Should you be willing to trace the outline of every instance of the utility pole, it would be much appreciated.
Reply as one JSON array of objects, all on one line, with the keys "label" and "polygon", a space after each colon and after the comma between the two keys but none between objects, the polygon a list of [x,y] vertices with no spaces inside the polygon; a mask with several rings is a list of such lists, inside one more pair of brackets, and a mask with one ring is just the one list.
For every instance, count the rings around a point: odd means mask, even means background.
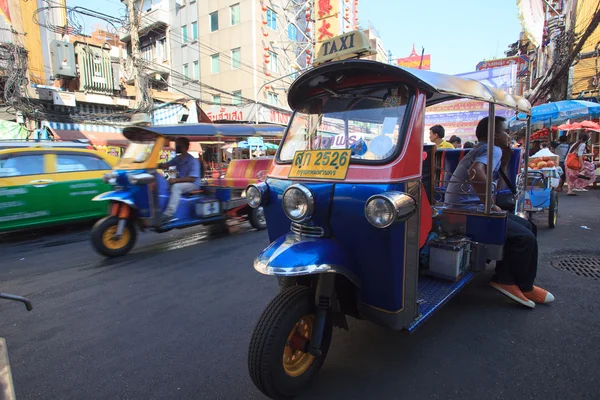
[{"label": "utility pole", "polygon": [[393,64],[392,61],[392,53],[389,49],[388,51],[388,64],[391,64],[389,65]]},{"label": "utility pole", "polygon": [[127,4],[129,20],[129,26],[131,41],[131,53],[134,77],[135,97],[134,108],[138,109],[142,102],[142,94],[140,82],[140,75],[139,66],[140,54],[139,31],[139,27],[134,0],[128,0]]}]

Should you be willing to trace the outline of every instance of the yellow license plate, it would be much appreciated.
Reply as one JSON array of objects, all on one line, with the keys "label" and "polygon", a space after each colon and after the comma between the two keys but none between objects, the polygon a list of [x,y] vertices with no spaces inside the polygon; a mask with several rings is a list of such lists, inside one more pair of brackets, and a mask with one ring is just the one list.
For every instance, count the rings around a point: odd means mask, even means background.
[{"label": "yellow license plate", "polygon": [[350,163],[351,153],[351,149],[340,149],[338,150],[315,150],[297,151],[294,156],[292,167],[289,174],[288,178],[326,179],[324,180],[345,180]]}]

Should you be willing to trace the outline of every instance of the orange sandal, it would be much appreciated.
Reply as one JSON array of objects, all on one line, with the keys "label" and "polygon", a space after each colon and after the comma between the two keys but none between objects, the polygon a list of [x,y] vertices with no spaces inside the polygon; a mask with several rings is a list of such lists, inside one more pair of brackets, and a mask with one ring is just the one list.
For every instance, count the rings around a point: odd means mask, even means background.
[{"label": "orange sandal", "polygon": [[541,304],[547,304],[553,302],[555,299],[551,293],[546,290],[536,286],[534,286],[532,291],[527,292],[523,292],[523,295],[528,299],[536,303]]},{"label": "orange sandal", "polygon": [[491,282],[490,285],[497,290],[508,297],[517,302],[527,307],[535,308],[535,303],[529,299],[521,292],[520,288],[516,285],[505,285],[494,282]]}]

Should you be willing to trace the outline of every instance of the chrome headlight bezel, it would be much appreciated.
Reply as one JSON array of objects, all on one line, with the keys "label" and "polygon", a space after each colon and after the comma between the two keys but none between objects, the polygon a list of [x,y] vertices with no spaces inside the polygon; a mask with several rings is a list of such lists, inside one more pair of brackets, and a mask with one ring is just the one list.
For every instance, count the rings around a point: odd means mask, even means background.
[{"label": "chrome headlight bezel", "polygon": [[139,173],[137,174],[127,174],[127,178],[129,183],[133,185],[142,185],[149,184],[155,181],[155,176],[151,174],[147,173]]},{"label": "chrome headlight bezel", "polygon": [[[253,184],[249,185],[245,190],[245,197],[248,204],[251,208],[257,208],[265,204],[268,199],[268,185],[262,181],[261,183]],[[258,193],[258,197],[256,196]]]},{"label": "chrome headlight bezel", "polygon": [[[366,202],[365,205],[365,216],[369,223],[378,228],[383,229],[387,228],[396,223],[405,221],[413,215],[417,210],[417,204],[415,199],[411,196],[405,193],[397,191],[391,191],[371,196]],[[382,225],[376,223],[374,216],[369,214],[369,205],[374,201],[384,201],[393,215],[389,222]]]},{"label": "chrome headlight bezel", "polygon": [[[292,184],[285,190],[282,199],[282,207],[284,212],[289,219],[293,221],[298,223],[307,221],[313,216],[315,205],[314,196],[310,190],[306,186],[299,184]],[[291,212],[286,206],[286,196],[290,196],[293,191],[298,191],[303,197],[306,204],[306,211],[300,216],[294,217]]]}]

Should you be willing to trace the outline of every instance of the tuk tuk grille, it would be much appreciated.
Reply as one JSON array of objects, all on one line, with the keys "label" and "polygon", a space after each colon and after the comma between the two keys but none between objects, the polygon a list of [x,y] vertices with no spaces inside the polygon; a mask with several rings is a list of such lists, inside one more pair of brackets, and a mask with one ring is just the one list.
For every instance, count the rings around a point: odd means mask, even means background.
[{"label": "tuk tuk grille", "polygon": [[292,222],[290,228],[292,232],[302,236],[313,237],[318,238],[324,236],[324,230],[322,227],[305,225],[294,222]]},{"label": "tuk tuk grille", "polygon": [[556,260],[551,262],[552,266],[557,269],[563,271],[582,277],[589,278],[600,282],[600,257],[578,256],[571,256],[567,258]]}]

